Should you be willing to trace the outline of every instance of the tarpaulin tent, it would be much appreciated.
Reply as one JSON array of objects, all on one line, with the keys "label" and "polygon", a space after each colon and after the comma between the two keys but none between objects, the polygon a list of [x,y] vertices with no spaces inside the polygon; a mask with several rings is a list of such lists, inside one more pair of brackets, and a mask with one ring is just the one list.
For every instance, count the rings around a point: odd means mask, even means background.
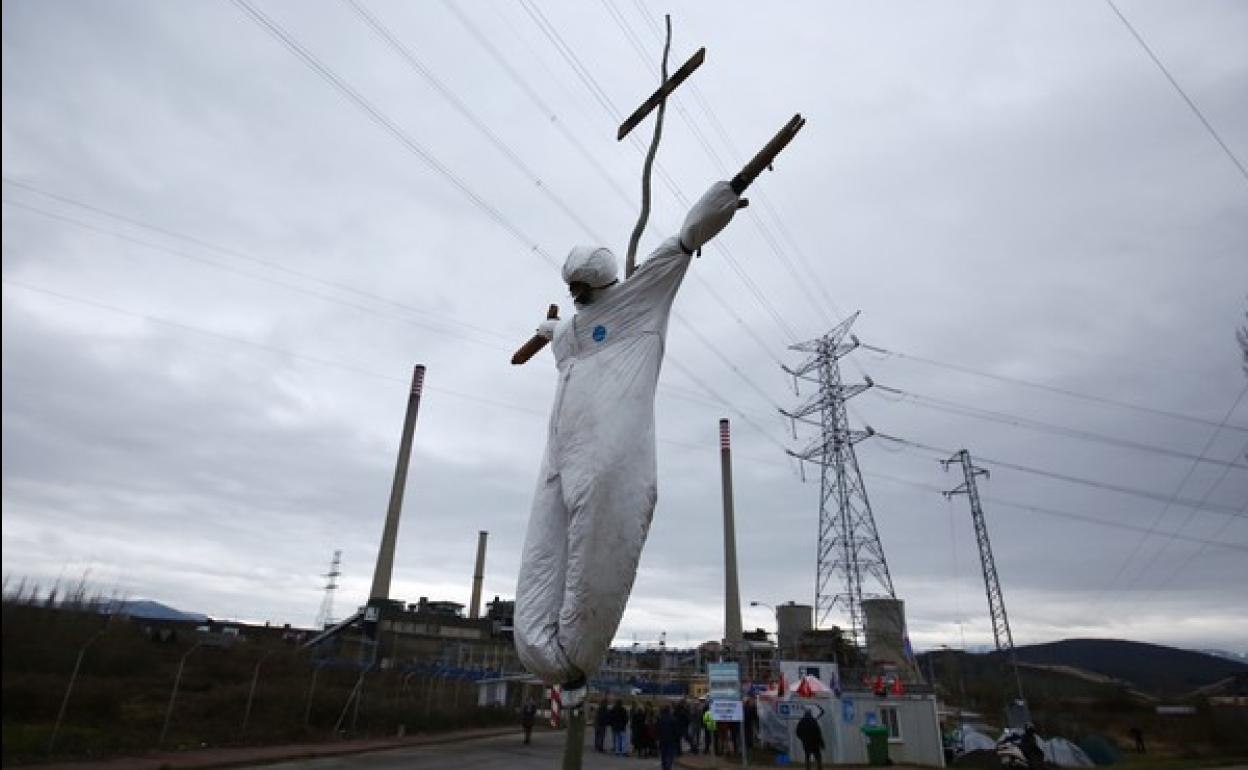
[{"label": "tarpaulin tent", "polygon": [[788,687],[789,691],[803,697],[811,697],[814,692],[829,692],[830,688],[826,685],[818,678],[810,675],[805,675]]},{"label": "tarpaulin tent", "polygon": [[1049,762],[1064,767],[1093,767],[1095,764],[1084,750],[1067,739],[1060,737],[1053,737],[1048,740],[1043,747],[1045,759]]}]

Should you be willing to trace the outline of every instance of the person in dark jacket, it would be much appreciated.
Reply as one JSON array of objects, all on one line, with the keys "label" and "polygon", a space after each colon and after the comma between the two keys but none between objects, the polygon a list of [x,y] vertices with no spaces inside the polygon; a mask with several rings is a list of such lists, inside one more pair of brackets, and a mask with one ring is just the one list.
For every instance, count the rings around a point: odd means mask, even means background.
[{"label": "person in dark jacket", "polygon": [[1027,761],[1029,768],[1036,770],[1044,767],[1044,754],[1039,744],[1038,734],[1034,725],[1029,723],[1026,727],[1020,743],[1020,747],[1023,754]]},{"label": "person in dark jacket", "polygon": [[597,752],[604,752],[605,737],[610,721],[610,706],[605,696],[598,704],[595,713],[593,725],[594,727],[594,745]]},{"label": "person in dark jacket", "polygon": [[689,739],[689,729],[690,715],[687,701],[682,698],[677,704],[673,710],[673,718],[676,724],[677,734],[679,738],[676,748],[676,756],[680,756],[682,752],[682,742]]},{"label": "person in dark jacket", "polygon": [[642,743],[645,741],[642,735],[644,728],[644,713],[640,705],[635,700],[633,706],[629,712],[629,729],[630,753],[634,751],[639,758],[641,755]]},{"label": "person in dark jacket", "polygon": [[527,699],[521,710],[521,724],[524,735],[524,744],[531,744],[531,734],[536,720],[537,708],[532,699]]},{"label": "person in dark jacket", "polygon": [[612,732],[613,748],[613,753],[618,756],[626,756],[625,742],[629,719],[629,715],[621,700],[617,699],[616,703],[611,709],[609,724]]},{"label": "person in dark jacket", "polygon": [[796,735],[802,744],[805,756],[805,770],[811,770],[811,756],[815,759],[817,770],[822,770],[821,752],[825,744],[820,728],[810,709],[806,709],[796,728]]},{"label": "person in dark jacket", "polygon": [[671,770],[679,747],[682,733],[670,706],[663,705],[656,722],[657,741],[662,770]]},{"label": "person in dark jacket", "polygon": [[700,750],[701,739],[703,732],[702,716],[704,707],[700,702],[694,701],[690,707],[690,722],[688,730],[688,740],[692,754],[698,754]]},{"label": "person in dark jacket", "polygon": [[743,710],[744,722],[744,737],[747,752],[753,749],[756,737],[758,733],[760,721],[757,704],[754,698],[747,698],[745,702]]}]

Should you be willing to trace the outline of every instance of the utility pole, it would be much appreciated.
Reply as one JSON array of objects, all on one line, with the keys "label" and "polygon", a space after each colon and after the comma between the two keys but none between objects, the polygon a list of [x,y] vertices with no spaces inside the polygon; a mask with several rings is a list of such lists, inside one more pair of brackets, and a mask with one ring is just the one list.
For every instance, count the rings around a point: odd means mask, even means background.
[{"label": "utility pole", "polygon": [[819,390],[810,400],[792,411],[780,411],[794,422],[794,436],[798,421],[820,428],[819,436],[802,451],[787,453],[801,461],[811,461],[820,467],[821,481],[815,592],[815,627],[820,627],[834,609],[839,608],[848,617],[849,639],[860,648],[865,641],[861,603],[864,597],[896,597],[854,448],[856,443],[875,434],[869,426],[865,431],[850,430],[845,402],[874,385],[870,381],[845,386],[838,362],[860,344],[848,331],[859,314],[855,313],[823,336],[789,347],[810,356],[796,368],[781,367],[796,380],[814,383]]},{"label": "utility pole", "polygon": [[[970,503],[972,518],[978,546],[996,649],[1005,656],[1012,668],[1016,685],[1018,702],[1025,708],[1025,703],[1015,650],[1003,596],[993,556],[985,519],[975,479],[981,475],[987,478],[989,474],[987,470],[974,466],[968,451],[963,448],[949,459],[941,462],[947,470],[951,464],[960,463],[964,476],[964,483],[942,494],[947,498],[960,494],[966,494]],[[1021,721],[1026,722],[1026,718],[1022,716]]]}]

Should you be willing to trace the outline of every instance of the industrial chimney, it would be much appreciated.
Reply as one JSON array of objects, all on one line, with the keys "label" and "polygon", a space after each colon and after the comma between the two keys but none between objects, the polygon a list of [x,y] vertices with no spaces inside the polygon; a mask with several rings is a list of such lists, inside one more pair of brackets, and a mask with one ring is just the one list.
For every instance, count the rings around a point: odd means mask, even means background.
[{"label": "industrial chimney", "polygon": [[476,559],[472,587],[469,617],[473,619],[480,618],[480,604],[485,562],[486,547],[488,535],[487,531],[479,531]]},{"label": "industrial chimney", "polygon": [[413,432],[418,412],[426,366],[418,364],[414,368],[398,457],[386,519],[369,597],[370,602],[389,599],[389,595],[400,514],[409,463]]},{"label": "industrial chimney", "polygon": [[728,419],[719,420],[724,531],[725,598],[725,641],[728,646],[735,649],[740,648],[743,642],[743,635],[735,540],[735,531],[730,439],[730,424]]}]

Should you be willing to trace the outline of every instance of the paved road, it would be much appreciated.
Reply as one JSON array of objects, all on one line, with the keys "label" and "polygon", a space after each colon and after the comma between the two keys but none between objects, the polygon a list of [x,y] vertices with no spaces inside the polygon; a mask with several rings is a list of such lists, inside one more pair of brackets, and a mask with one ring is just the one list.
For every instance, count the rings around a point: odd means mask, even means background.
[{"label": "paved road", "polygon": [[[444,744],[410,747],[360,755],[315,759],[264,765],[264,767],[286,770],[419,770],[431,769],[516,770],[558,768],[561,764],[564,734],[560,732],[534,732],[532,745],[523,745],[521,732],[517,729],[515,734]],[[586,747],[583,763],[584,770],[651,770],[659,767],[658,759],[619,758],[594,752],[591,744]]]}]

